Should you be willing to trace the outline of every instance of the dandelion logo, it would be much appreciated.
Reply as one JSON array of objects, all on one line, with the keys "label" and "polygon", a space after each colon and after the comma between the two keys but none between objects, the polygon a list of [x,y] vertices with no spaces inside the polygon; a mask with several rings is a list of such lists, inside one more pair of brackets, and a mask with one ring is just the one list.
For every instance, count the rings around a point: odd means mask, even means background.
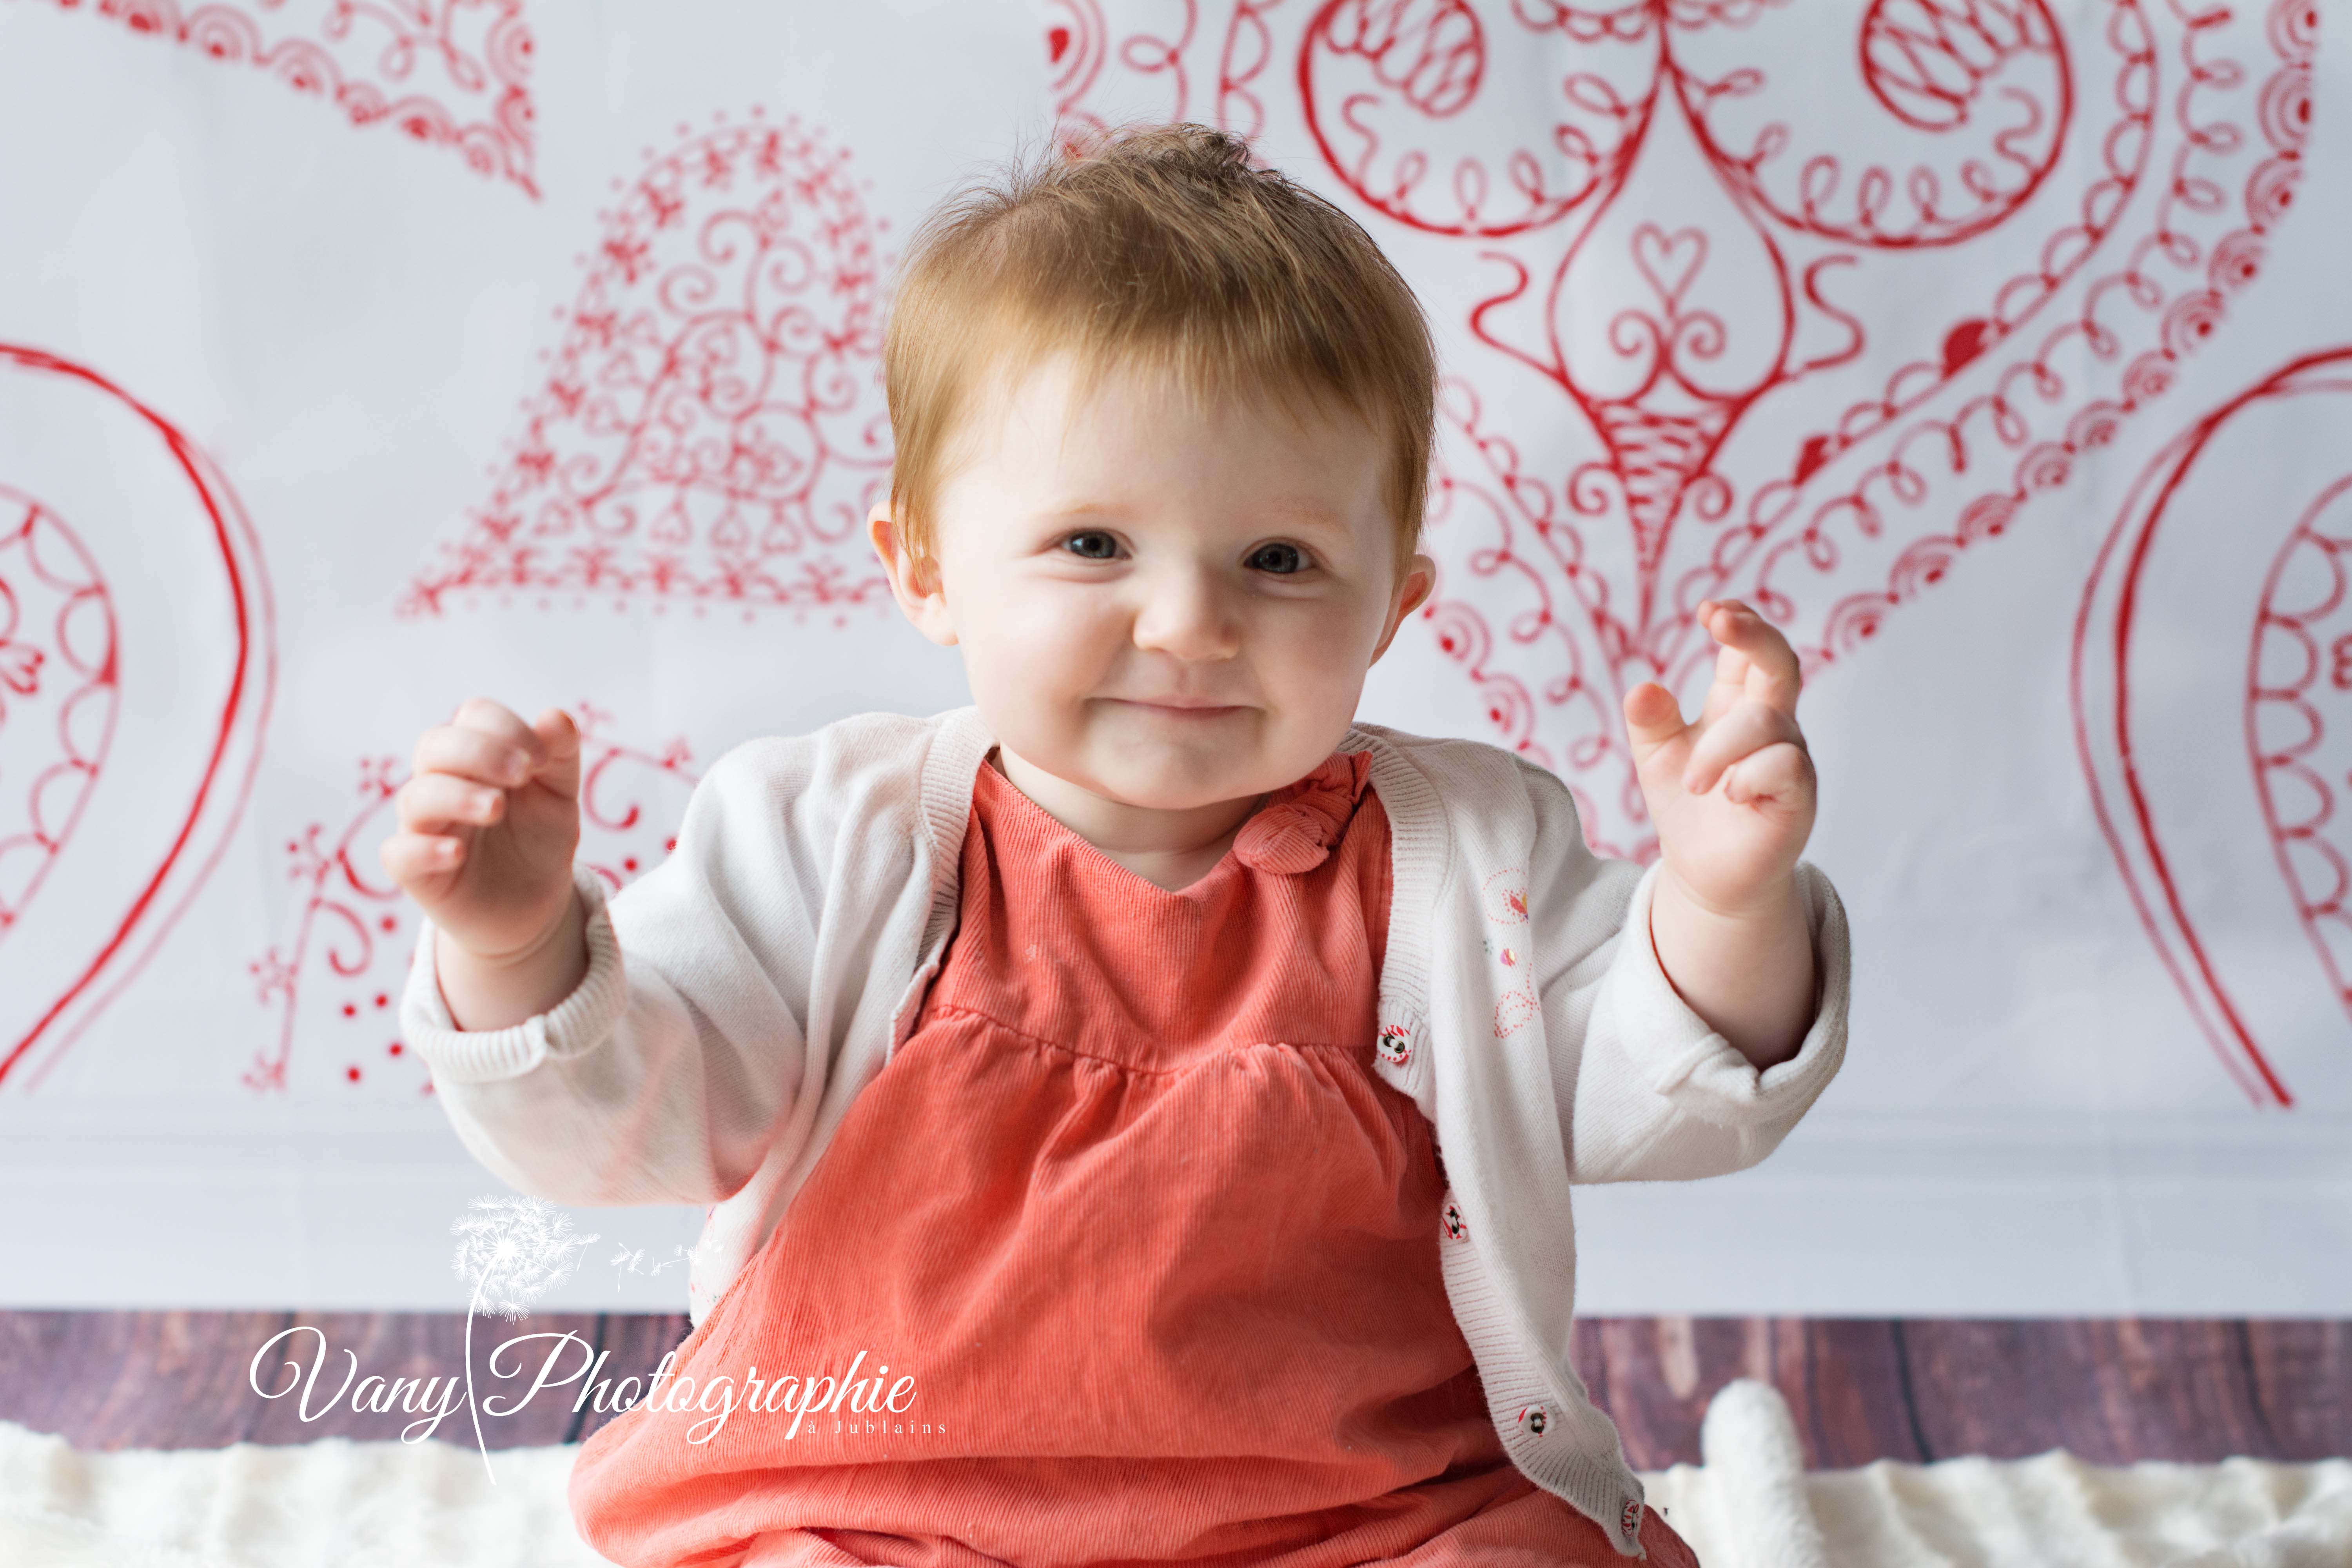
[{"label": "dandelion logo", "polygon": [[526,1315],[532,1301],[570,1276],[578,1262],[578,1250],[599,1238],[594,1233],[574,1234],[569,1217],[541,1198],[526,1196],[482,1196],[471,1201],[471,1213],[455,1221],[451,1229],[459,1238],[453,1258],[453,1268],[473,1287],[465,1332],[465,1377],[468,1406],[487,1470],[495,1484],[479,1424],[479,1413],[474,1396],[470,1347],[473,1316],[478,1308],[517,1320]]}]

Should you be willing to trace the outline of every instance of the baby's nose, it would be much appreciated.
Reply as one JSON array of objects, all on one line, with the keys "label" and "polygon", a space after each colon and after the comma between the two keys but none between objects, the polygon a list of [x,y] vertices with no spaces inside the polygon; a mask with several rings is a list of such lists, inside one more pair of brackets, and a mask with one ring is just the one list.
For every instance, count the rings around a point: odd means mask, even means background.
[{"label": "baby's nose", "polygon": [[1212,659],[1232,656],[1238,648],[1239,629],[1228,593],[1213,571],[1185,567],[1157,572],[1142,587],[1142,600],[1135,617],[1133,637],[1137,647],[1189,660]]}]

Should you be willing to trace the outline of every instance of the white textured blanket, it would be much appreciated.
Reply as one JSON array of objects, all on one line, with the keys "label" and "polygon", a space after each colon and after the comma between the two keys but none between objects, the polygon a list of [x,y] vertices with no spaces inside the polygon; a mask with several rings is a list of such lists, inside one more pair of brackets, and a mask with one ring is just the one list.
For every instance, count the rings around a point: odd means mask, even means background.
[{"label": "white textured blanket", "polygon": [[[1710,1568],[2341,1568],[2352,1563],[2352,1458],[2290,1466],[2235,1458],[2218,1465],[2089,1466],[2059,1450],[2014,1462],[1969,1458],[1806,1473],[1788,1406],[1769,1385],[1742,1378],[1715,1395],[1702,1428],[1703,1464],[1643,1474],[1650,1496]],[[576,1448],[558,1446],[494,1452],[495,1485],[477,1451],[449,1444],[329,1439],[300,1446],[236,1445],[225,1449],[90,1453],[0,1420],[0,1563],[8,1568],[604,1568],[572,1531],[564,1486]]]}]

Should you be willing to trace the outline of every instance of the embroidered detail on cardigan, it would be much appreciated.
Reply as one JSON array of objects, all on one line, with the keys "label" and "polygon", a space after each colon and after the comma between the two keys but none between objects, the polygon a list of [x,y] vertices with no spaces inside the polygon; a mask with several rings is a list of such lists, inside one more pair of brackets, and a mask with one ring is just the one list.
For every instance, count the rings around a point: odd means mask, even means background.
[{"label": "embroidered detail on cardigan", "polygon": [[1531,988],[1523,981],[1518,987],[1504,994],[1496,1005],[1492,1034],[1498,1039],[1507,1037],[1525,1025],[1538,1010],[1538,1003]]},{"label": "embroidered detail on cardigan", "polygon": [[1482,884],[1482,905],[1488,919],[1502,924],[1525,924],[1529,921],[1526,867],[1510,867],[1490,874]]},{"label": "embroidered detail on cardigan", "polygon": [[[1521,961],[1525,955],[1519,949],[1482,939],[1482,946],[1507,970],[1517,971],[1517,984],[1496,1001],[1492,1027],[1495,1038],[1504,1038],[1519,1029],[1540,1010],[1528,967]],[[1529,923],[1526,868],[1509,867],[1488,875],[1481,886],[1481,906],[1488,921],[1507,927]]]}]

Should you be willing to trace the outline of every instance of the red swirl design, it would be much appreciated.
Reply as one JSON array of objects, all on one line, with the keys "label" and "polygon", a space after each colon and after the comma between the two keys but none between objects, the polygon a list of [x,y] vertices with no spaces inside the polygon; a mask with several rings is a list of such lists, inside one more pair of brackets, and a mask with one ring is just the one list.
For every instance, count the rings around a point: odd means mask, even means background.
[{"label": "red swirl design", "polygon": [[220,62],[251,64],[297,90],[332,100],[354,126],[388,122],[419,142],[456,148],[479,174],[509,179],[536,198],[529,79],[532,56],[530,30],[521,15],[522,0],[404,0],[397,5],[358,0],[207,0],[186,7],[173,0],[53,0],[60,7],[115,20],[135,32],[175,39]]},{"label": "red swirl design", "polygon": [[[408,774],[393,756],[360,758],[356,769],[362,805],[330,820],[311,819],[282,839],[287,875],[300,890],[301,905],[291,939],[247,964],[258,1004],[271,1014],[272,1042],[256,1051],[240,1081],[256,1093],[288,1092],[303,1072],[355,1093],[432,1093],[428,1069],[400,1039],[396,1004],[413,958],[417,920],[405,892],[383,871],[377,846],[398,827],[393,801]],[[613,739],[614,716],[590,700],[567,704],[583,734],[581,859],[614,892],[659,863],[675,847],[675,831],[698,775],[684,738],[644,746]]]},{"label": "red swirl design", "polygon": [[111,743],[119,688],[113,606],[98,563],[67,521],[33,498],[0,485],[0,939],[23,917],[77,824]]}]

